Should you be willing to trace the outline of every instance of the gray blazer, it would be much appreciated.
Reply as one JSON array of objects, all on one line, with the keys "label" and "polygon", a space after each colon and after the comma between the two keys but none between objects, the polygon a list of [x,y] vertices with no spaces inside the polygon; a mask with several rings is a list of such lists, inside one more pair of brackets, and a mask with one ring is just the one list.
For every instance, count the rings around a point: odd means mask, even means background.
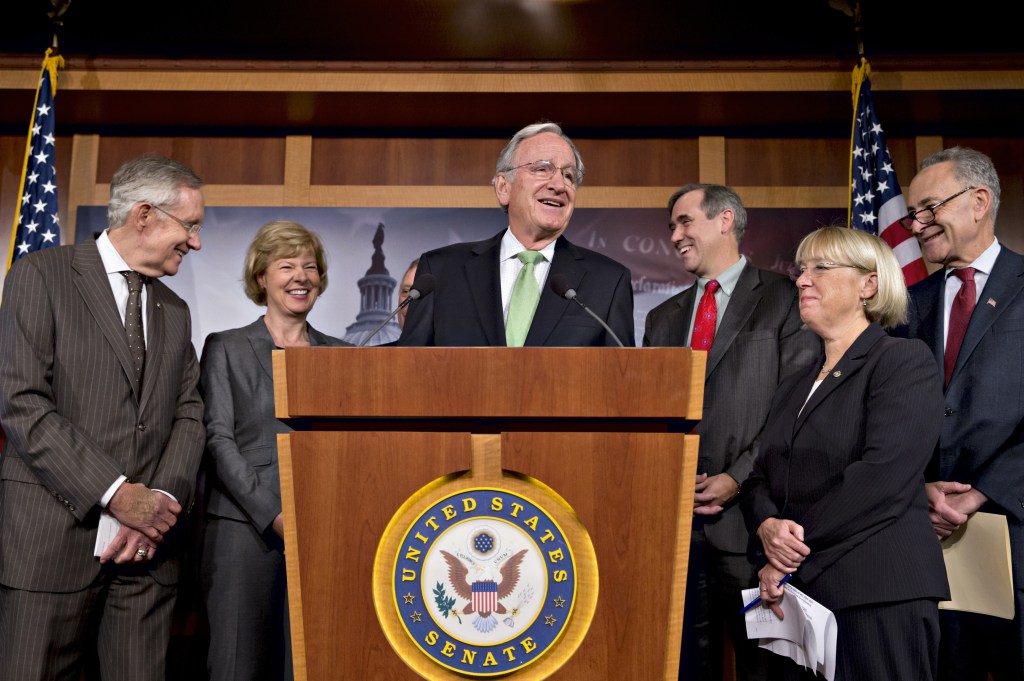
[{"label": "gray blazer", "polygon": [[[197,383],[200,372],[191,340],[190,314],[186,304],[160,281],[151,279],[147,285],[148,340],[145,370],[140,392],[134,390],[133,369],[124,328],[95,242],[42,250],[18,261],[8,273],[0,315],[0,415],[7,437],[0,459],[0,583],[17,589],[62,592],[80,591],[95,579],[101,567],[93,554],[101,497],[120,475],[174,495],[184,509],[190,508],[205,437]],[[175,584],[181,569],[170,539],[144,567],[162,584]]]},{"label": "gray blazer", "polygon": [[[249,326],[211,334],[205,341],[201,366],[201,389],[206,402],[205,421],[207,429],[207,461],[210,487],[206,511],[211,515],[250,522],[260,534],[267,530],[281,510],[276,435],[292,430],[275,417],[272,360],[274,343],[262,316]],[[312,346],[345,346],[351,344],[318,332],[310,326],[308,330]]]},{"label": "gray blazer", "polygon": [[[712,475],[728,473],[741,484],[750,473],[756,453],[754,443],[764,426],[775,390],[784,377],[815,361],[820,352],[820,340],[802,326],[794,283],[786,276],[755,268],[748,264],[742,271],[720,324],[707,361],[703,417],[695,432],[700,435],[698,471]],[[691,287],[651,310],[646,320],[643,346],[685,346],[697,287]],[[748,536],[738,504],[734,499],[721,514],[704,519],[707,539],[715,548],[735,553],[747,552]]]}]

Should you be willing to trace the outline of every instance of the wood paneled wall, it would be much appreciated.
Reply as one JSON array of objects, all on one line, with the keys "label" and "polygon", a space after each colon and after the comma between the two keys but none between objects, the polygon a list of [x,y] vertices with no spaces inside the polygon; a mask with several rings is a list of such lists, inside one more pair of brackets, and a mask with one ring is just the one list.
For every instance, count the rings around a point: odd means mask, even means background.
[{"label": "wood paneled wall", "polygon": [[[542,97],[569,104],[612,96],[634,103],[650,96],[732,96],[756,98],[784,93],[808,98],[806,131],[797,120],[780,127],[766,124],[754,136],[731,108],[703,107],[690,121],[720,120],[712,135],[643,133],[643,122],[663,119],[639,108],[608,114],[598,134],[574,137],[588,168],[578,207],[662,207],[674,188],[691,181],[719,182],[735,186],[749,207],[844,207],[847,201],[848,139],[844,135],[814,136],[817,102],[849,101],[847,74],[831,72],[693,73],[287,73],[267,71],[202,73],[171,69],[149,72],[94,67],[68,70],[61,83],[71,111],[58,98],[59,121],[69,119],[77,134],[58,136],[56,151],[64,244],[73,241],[76,207],[106,203],[110,176],[122,161],[145,152],[165,154],[192,166],[207,182],[207,205],[304,206],[495,207],[489,182],[505,138],[470,130],[463,138],[455,127],[438,134],[412,128],[420,111],[381,112],[381,127],[352,134],[353,123],[337,132],[323,126],[322,96],[344,97],[352,112],[383,94],[440,107],[457,121],[467,119],[464,96]],[[1024,245],[1024,137],[987,137],[983,128],[971,137],[889,137],[894,166],[905,188],[921,158],[943,146],[962,143],[991,154],[1003,180],[1003,205],[998,219],[1000,239],[1019,251]],[[1024,73],[1012,72],[932,73],[876,73],[874,89],[941,97],[943,92],[1024,91]],[[6,252],[10,239],[24,150],[23,135],[0,135],[0,240]],[[93,118],[79,107],[94,102],[122,105],[130,94],[136,112],[160,134],[131,135],[136,128],[117,116]],[[170,96],[203,97],[216,128],[196,127],[196,107],[179,107],[181,127],[176,129],[164,106]],[[276,115],[250,106],[261,97],[310,100],[309,129],[294,120],[295,108]],[[35,69],[4,69],[0,64],[0,98],[34,88]],[[632,126],[620,128],[610,123],[618,117]],[[500,129],[508,122],[493,118],[493,128]],[[225,106],[208,105],[215,95]],[[267,124],[280,119],[277,130]]]}]

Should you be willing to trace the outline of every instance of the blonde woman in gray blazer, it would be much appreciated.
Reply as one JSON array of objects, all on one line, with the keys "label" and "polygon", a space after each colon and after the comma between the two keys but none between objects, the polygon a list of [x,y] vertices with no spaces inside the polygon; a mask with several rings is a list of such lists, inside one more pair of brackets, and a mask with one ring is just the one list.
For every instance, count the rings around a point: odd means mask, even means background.
[{"label": "blonde woman in gray blazer", "polygon": [[313,329],[305,320],[327,285],[327,263],[322,243],[316,235],[297,223],[278,220],[262,226],[248,250],[244,273],[245,294],[258,305],[266,305],[266,314],[246,327],[211,334],[205,342],[201,367],[201,387],[205,400],[209,492],[201,564],[202,582],[210,625],[208,668],[212,681],[292,678],[286,594],[283,534],[276,435],[290,430],[274,416],[272,350],[285,347],[349,345]]}]

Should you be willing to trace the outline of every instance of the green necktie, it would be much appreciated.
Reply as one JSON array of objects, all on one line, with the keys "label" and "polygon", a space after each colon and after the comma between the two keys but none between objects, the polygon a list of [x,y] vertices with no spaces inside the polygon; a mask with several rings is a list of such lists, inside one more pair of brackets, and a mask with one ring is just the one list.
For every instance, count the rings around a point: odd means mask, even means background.
[{"label": "green necktie", "polygon": [[540,293],[535,274],[535,264],[545,258],[539,251],[526,250],[519,253],[517,257],[524,265],[516,280],[512,291],[506,325],[506,341],[508,347],[519,347],[523,346],[532,322],[540,297]]}]

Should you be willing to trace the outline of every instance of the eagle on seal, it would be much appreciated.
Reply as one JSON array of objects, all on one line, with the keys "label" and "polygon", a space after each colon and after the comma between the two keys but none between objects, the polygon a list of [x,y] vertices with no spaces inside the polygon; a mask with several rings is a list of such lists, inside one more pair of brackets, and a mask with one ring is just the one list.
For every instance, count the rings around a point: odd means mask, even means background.
[{"label": "eagle on seal", "polygon": [[440,551],[448,565],[448,575],[451,586],[459,596],[470,602],[463,608],[463,614],[476,614],[472,625],[480,632],[487,633],[493,630],[497,625],[497,620],[492,613],[504,614],[508,611],[501,601],[512,594],[520,578],[520,567],[527,550],[523,549],[513,555],[504,562],[500,569],[501,581],[496,583],[489,568],[482,568],[486,573],[485,578],[472,581],[468,580],[470,568],[458,558],[445,550]]}]

